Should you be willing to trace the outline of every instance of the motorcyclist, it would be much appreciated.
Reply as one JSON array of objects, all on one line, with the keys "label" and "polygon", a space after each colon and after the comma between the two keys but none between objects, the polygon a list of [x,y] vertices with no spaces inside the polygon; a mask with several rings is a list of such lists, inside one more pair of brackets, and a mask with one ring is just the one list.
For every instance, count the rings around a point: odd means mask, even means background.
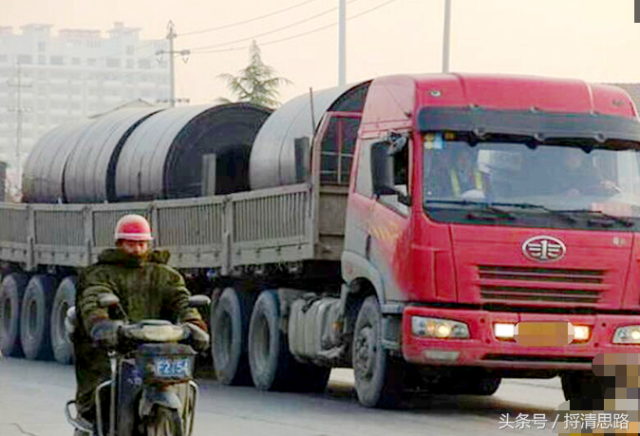
[{"label": "motorcyclist", "polygon": [[[96,421],[95,392],[98,385],[110,377],[110,368],[105,346],[117,345],[118,331],[123,322],[117,310],[99,308],[98,303],[99,294],[112,293],[119,298],[121,306],[131,323],[146,319],[162,319],[177,323],[190,323],[207,332],[207,326],[197,310],[188,307],[189,292],[180,273],[168,265],[169,252],[149,249],[149,244],[152,238],[149,222],[141,215],[126,215],[118,221],[115,231],[116,248],[103,251],[100,255],[97,263],[87,268],[79,276],[76,301],[78,325],[73,338],[76,360],[76,378],[77,382],[76,405],[79,420],[92,427]],[[201,353],[208,348],[209,343],[193,343],[194,348]],[[75,436],[83,435],[82,431],[76,430]]]}]

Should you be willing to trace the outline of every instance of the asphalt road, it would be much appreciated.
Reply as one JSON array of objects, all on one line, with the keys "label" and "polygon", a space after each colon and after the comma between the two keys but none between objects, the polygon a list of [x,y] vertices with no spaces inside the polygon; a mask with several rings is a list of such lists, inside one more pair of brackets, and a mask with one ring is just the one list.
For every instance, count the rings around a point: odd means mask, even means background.
[{"label": "asphalt road", "polygon": [[[412,399],[403,410],[388,411],[367,409],[358,404],[353,387],[351,371],[337,370],[332,373],[332,377],[328,390],[322,394],[297,394],[261,392],[251,388],[222,386],[211,380],[199,380],[201,394],[198,402],[194,436],[226,435],[273,436],[392,436],[412,435],[429,436],[505,435],[509,434],[536,435],[551,435],[551,413],[564,400],[558,379],[546,380],[505,380],[496,394],[492,397],[442,396]],[[37,362],[20,359],[2,359],[0,363],[0,436],[70,436],[74,432],[65,420],[63,409],[65,402],[74,395],[75,383],[73,368],[49,362]],[[501,428],[501,415],[507,415],[512,424],[518,414],[527,414],[530,420],[536,414],[546,414],[548,422],[541,421],[539,426],[545,425],[545,429],[539,429],[531,422],[531,429]]]}]

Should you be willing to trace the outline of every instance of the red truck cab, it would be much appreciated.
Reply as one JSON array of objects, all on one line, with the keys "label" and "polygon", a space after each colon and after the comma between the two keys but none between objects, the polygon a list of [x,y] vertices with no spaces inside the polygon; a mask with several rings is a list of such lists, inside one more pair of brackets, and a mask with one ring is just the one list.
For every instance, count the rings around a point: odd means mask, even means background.
[{"label": "red truck cab", "polygon": [[640,166],[640,124],[635,107],[626,92],[613,86],[589,84],[582,81],[526,77],[448,74],[416,76],[392,76],[374,80],[369,88],[355,151],[348,202],[342,272],[351,293],[370,292],[370,320],[355,322],[353,344],[357,394],[364,405],[379,406],[389,402],[410,374],[419,374],[420,382],[445,391],[484,394],[494,393],[503,377],[562,377],[566,398],[585,395],[595,384],[590,365],[597,353],[640,352]]}]

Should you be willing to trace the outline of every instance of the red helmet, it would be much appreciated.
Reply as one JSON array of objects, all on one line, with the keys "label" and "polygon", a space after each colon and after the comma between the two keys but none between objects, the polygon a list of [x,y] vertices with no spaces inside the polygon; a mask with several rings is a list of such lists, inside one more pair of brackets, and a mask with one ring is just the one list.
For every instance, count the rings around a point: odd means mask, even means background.
[{"label": "red helmet", "polygon": [[151,230],[149,222],[143,217],[139,215],[132,214],[121,217],[117,224],[115,232],[115,240],[146,241],[152,240]]}]

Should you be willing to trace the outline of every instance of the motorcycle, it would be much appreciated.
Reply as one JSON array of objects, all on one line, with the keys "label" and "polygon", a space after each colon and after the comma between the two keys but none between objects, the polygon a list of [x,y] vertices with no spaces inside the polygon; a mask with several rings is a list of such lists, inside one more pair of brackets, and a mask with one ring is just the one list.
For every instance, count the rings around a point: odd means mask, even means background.
[{"label": "motorcycle", "polygon": [[[70,407],[75,404],[75,400],[68,401],[65,407],[66,418],[73,427],[89,436],[191,436],[193,428],[198,387],[193,379],[195,359],[197,354],[189,344],[190,339],[209,340],[209,334],[190,324],[176,325],[164,320],[144,320],[137,323],[129,323],[117,297],[112,294],[105,294],[99,297],[99,306],[103,308],[118,307],[128,323],[119,328],[117,347],[106,350],[110,361],[111,378],[99,385],[95,392],[97,421],[93,428],[81,419],[72,417]],[[74,306],[68,310],[65,324],[68,334],[72,334],[76,326],[76,310]],[[190,297],[189,307],[202,307],[210,304],[210,298],[199,295]]]}]

